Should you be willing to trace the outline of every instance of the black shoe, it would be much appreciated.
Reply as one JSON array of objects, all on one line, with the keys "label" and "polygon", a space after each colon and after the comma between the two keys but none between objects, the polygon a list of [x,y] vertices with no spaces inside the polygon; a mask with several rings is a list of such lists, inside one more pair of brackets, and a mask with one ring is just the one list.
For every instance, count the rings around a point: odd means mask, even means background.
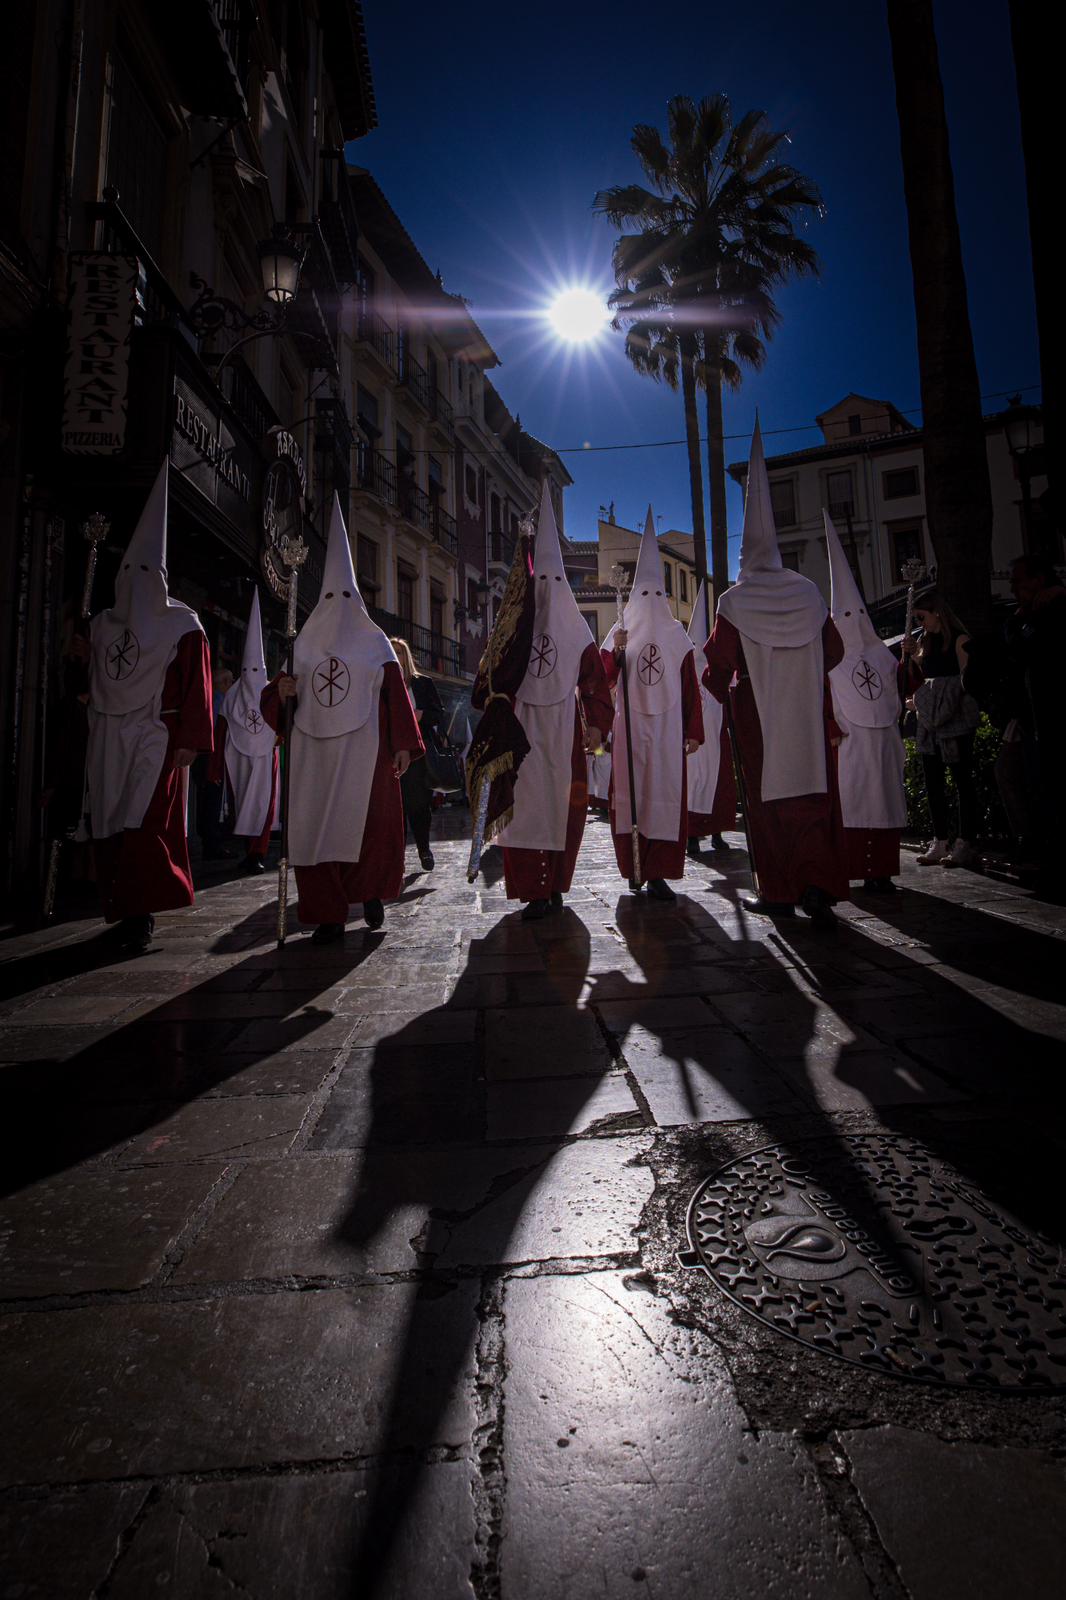
[{"label": "black shoe", "polygon": [[675,892],[670,887],[664,879],[650,879],[647,885],[648,897],[661,902],[670,903],[676,902],[677,897]]},{"label": "black shoe", "polygon": [[261,856],[257,855],[247,855],[241,863],[241,870],[248,874],[258,874],[264,872],[266,869],[265,859]]},{"label": "black shoe", "polygon": [[363,904],[363,914],[367,927],[373,930],[381,928],[385,919],[384,903],[379,899],[368,899]]},{"label": "black shoe", "polygon": [[549,915],[551,908],[549,900],[545,899],[535,899],[528,902],[524,907],[521,914],[522,920],[532,921],[540,920]]},{"label": "black shoe", "polygon": [[154,928],[154,916],[149,914],[129,917],[122,920],[116,930],[116,939],[121,949],[130,954],[143,954],[151,947]]},{"label": "black shoe", "polygon": [[695,836],[690,836],[687,841],[686,852],[688,857],[695,860],[699,860],[701,856],[701,843],[699,838]]},{"label": "black shoe", "polygon": [[825,891],[810,885],[803,892],[800,899],[800,906],[816,927],[824,929],[836,928],[836,919],[833,911],[831,898]]},{"label": "black shoe", "polygon": [[641,893],[642,888],[642,884],[634,878],[629,878],[629,886],[630,892],[636,895]]},{"label": "black shoe", "polygon": [[345,931],[345,923],[324,922],[319,924],[311,936],[311,943],[319,946],[331,944],[343,939]]},{"label": "black shoe", "polygon": [[712,833],[710,842],[712,851],[719,853],[730,853],[731,847],[721,833]]},{"label": "black shoe", "polygon": [[554,892],[550,895],[549,904],[549,910],[550,914],[558,914],[562,912],[564,904],[562,892]]},{"label": "black shoe", "polygon": [[419,858],[422,869],[427,872],[432,871],[435,865],[435,860],[431,851],[427,849],[425,852],[419,852]]},{"label": "black shoe", "polygon": [[795,916],[795,908],[793,904],[785,902],[774,902],[756,897],[740,901],[741,908],[749,912],[774,918],[790,918]]},{"label": "black shoe", "polygon": [[878,878],[868,878],[863,881],[863,891],[870,893],[892,893],[897,892],[897,886],[891,878],[885,877]]}]

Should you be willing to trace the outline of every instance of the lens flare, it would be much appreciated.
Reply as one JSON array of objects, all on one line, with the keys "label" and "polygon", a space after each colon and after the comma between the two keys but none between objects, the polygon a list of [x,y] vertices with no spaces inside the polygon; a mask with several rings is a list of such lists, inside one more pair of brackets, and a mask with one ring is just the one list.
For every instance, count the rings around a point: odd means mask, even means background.
[{"label": "lens flare", "polygon": [[611,316],[601,297],[591,290],[583,287],[574,287],[561,292],[548,308],[547,316],[557,337],[567,343],[585,343],[595,338],[605,330]]}]

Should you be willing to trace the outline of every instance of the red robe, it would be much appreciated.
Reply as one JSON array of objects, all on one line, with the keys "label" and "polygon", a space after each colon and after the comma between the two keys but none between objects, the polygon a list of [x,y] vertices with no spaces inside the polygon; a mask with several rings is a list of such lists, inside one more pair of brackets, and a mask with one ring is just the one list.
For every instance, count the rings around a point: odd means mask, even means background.
[{"label": "red robe", "polygon": [[[638,833],[642,876],[644,882],[654,879],[679,879],[683,878],[686,853],[688,817],[687,802],[687,770],[683,757],[682,774],[682,790],[677,840],[648,839],[643,833]],[[699,684],[696,673],[694,651],[684,656],[681,671],[682,738],[702,744],[704,734]],[[623,878],[633,878],[632,841],[630,833],[619,833],[615,826],[614,799],[614,773],[612,769],[609,803],[610,820],[618,868]],[[612,651],[600,651],[608,681],[612,688],[620,674]]]},{"label": "red robe", "polygon": [[[235,799],[225,763],[225,748],[228,735],[228,724],[225,716],[216,718],[214,750],[207,767],[207,780],[212,783],[225,783],[231,804],[236,810]],[[272,758],[272,779],[270,800],[264,828],[258,836],[247,839],[247,855],[251,857],[267,855],[273,823],[277,810],[278,753],[275,747]]]},{"label": "red robe", "polygon": [[[571,757],[571,781],[565,847],[556,851],[503,847],[505,890],[508,898],[525,901],[548,898],[553,893],[565,893],[570,889],[587,813],[587,770],[579,710],[574,704],[574,730]],[[582,653],[577,688],[586,725],[598,728],[606,736],[613,719],[611,700],[597,646],[591,642]],[[474,709],[481,709],[480,699],[474,699]]]},{"label": "red robe", "polygon": [[[385,664],[379,699],[379,740],[360,858],[357,862],[329,862],[295,867],[299,920],[306,923],[345,923],[351,905],[375,899],[394,900],[402,891],[404,876],[405,830],[400,781],[393,764],[396,753],[409,750],[413,759],[424,756],[424,747],[401,670],[395,662]],[[281,704],[274,678],[264,689],[261,698],[262,713],[275,732],[281,724]]]},{"label": "red robe", "polygon": [[[840,734],[832,716],[828,680],[824,679],[824,726],[827,792],[764,801],[760,798],[763,752],[761,727],[739,632],[729,620],[718,615],[712,635],[703,649],[708,663],[702,681],[721,702],[730,694],[748,804],[748,818],[760,896],[769,903],[796,904],[807,887],[819,888],[840,901],[849,897],[843,828],[832,739]],[[831,618],[826,617],[821,636],[825,674],[843,659],[844,645]],[[735,672],[739,680],[729,689]]]},{"label": "red robe", "polygon": [[687,832],[690,838],[700,838],[712,834],[719,834],[736,826],[736,784],[731,744],[726,723],[723,718],[720,736],[720,763],[712,810],[710,814],[689,810]]},{"label": "red robe", "polygon": [[168,731],[168,745],[159,777],[140,827],[94,841],[95,866],[107,922],[185,907],[193,904],[194,892],[187,847],[186,812],[188,770],[175,768],[173,755],[180,748],[206,754],[212,750],[212,691],[209,647],[205,635],[194,629],[180,638],[175,657],[164,674],[161,719]]},{"label": "red robe", "polygon": [[[844,827],[847,874],[852,881],[899,876],[900,871],[900,844],[901,830],[896,828],[866,829]],[[897,685],[901,713],[906,697],[913,693],[922,680],[921,671],[916,662],[911,661],[908,668],[902,661],[897,668]]]}]

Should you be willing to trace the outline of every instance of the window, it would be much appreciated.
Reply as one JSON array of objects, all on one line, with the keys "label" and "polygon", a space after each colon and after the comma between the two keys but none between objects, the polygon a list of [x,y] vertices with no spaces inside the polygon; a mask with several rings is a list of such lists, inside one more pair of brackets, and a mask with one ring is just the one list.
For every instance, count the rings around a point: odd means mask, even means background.
[{"label": "window", "polygon": [[481,598],[479,593],[476,578],[467,578],[467,610],[469,615],[473,616],[481,609]]},{"label": "window", "polygon": [[380,586],[378,579],[378,544],[360,533],[357,537],[357,574],[360,591],[369,604],[376,604]]},{"label": "window", "polygon": [[509,525],[510,535],[514,538],[518,537],[519,525],[518,513],[512,511],[510,514]]},{"label": "window", "polygon": [[409,430],[398,424],[396,430],[396,461],[398,470],[413,481],[415,468],[415,461],[412,437]]},{"label": "window", "polygon": [[892,578],[894,583],[902,583],[902,568],[909,559],[922,559],[922,527],[920,519],[907,521],[891,522],[886,525],[890,546],[893,571]]},{"label": "window", "polygon": [[688,598],[688,587],[687,574],[684,568],[679,568],[679,582],[680,598],[682,602],[687,602]]},{"label": "window", "polygon": [[397,567],[397,600],[398,614],[402,620],[409,624],[414,624],[414,597],[415,575],[414,571],[399,561]]},{"label": "window", "polygon": [[771,501],[775,525],[779,527],[795,526],[797,521],[796,508],[795,481],[791,479],[779,479],[770,481]]},{"label": "window", "polygon": [[443,590],[439,584],[431,581],[430,588],[430,631],[439,638],[444,635],[444,607],[445,599]]},{"label": "window", "polygon": [[466,498],[473,504],[478,504],[478,477],[476,468],[469,464],[465,465],[465,488]]},{"label": "window", "polygon": [[374,443],[380,436],[378,400],[375,396],[359,384],[357,388],[356,410],[358,423]]},{"label": "window", "polygon": [[800,565],[799,551],[782,551],[781,558],[783,567],[799,573]]},{"label": "window", "polygon": [[862,419],[860,414],[850,414],[847,419],[848,425],[848,432],[850,436],[860,436],[862,432]]},{"label": "window", "polygon": [[579,613],[588,626],[594,640],[599,644],[599,621],[598,614],[594,611],[583,611]]},{"label": "window", "polygon": [[429,455],[428,460],[428,488],[430,496],[435,502],[442,500],[444,493],[444,486],[442,468],[439,459]]},{"label": "window", "polygon": [[113,58],[105,183],[118,189],[120,205],[151,254],[157,259],[162,255],[163,232],[167,187],[167,133],[156,118],[150,98],[142,91],[124,54],[118,50]]},{"label": "window", "polygon": [[918,470],[916,466],[886,471],[882,474],[882,492],[885,499],[901,498],[919,494]]},{"label": "window", "polygon": [[494,493],[490,497],[490,531],[498,532],[503,531],[501,519],[501,502],[499,496]]},{"label": "window", "polygon": [[666,596],[672,596],[673,592],[672,581],[673,571],[672,566],[668,563],[664,563],[664,587]]},{"label": "window", "polygon": [[855,511],[853,474],[849,469],[828,472],[826,476],[826,495],[830,517],[844,519],[854,516]]}]

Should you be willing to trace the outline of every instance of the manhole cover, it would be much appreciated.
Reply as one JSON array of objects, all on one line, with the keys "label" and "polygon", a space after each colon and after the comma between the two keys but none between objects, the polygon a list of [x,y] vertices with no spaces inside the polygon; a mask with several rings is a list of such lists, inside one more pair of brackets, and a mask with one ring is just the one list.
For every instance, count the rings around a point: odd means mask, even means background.
[{"label": "manhole cover", "polygon": [[685,1265],[702,1266],[725,1295],[769,1327],[826,1354],[897,1376],[963,1386],[1007,1389],[1066,1388],[1066,1274],[1059,1247],[1024,1226],[915,1139],[861,1135],[768,1146],[725,1165],[701,1184],[691,1200],[686,1224],[693,1251],[681,1257]]}]

